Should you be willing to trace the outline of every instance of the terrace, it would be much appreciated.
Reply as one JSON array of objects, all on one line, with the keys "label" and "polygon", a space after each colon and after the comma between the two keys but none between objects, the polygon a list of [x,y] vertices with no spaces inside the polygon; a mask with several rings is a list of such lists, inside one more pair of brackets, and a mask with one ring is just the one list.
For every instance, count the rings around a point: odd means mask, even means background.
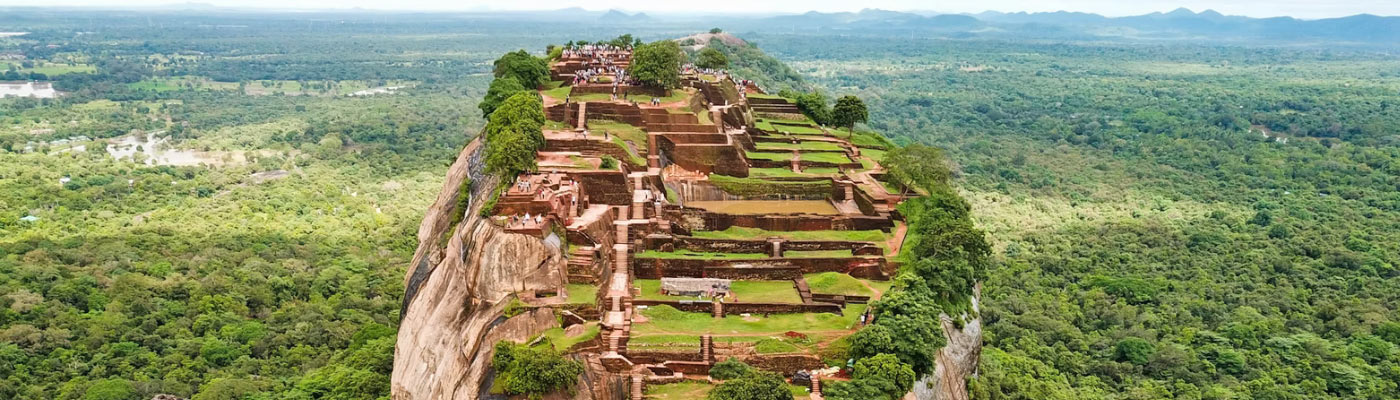
[{"label": "terrace", "polygon": [[[501,194],[493,211],[509,232],[542,235],[562,231],[568,261],[558,293],[529,294],[528,304],[568,311],[561,327],[544,331],[537,343],[590,357],[612,373],[629,374],[651,397],[690,396],[707,391],[708,384],[673,383],[677,376],[703,374],[718,358],[735,356],[762,368],[784,373],[823,367],[822,350],[868,322],[869,302],[888,291],[903,230],[893,207],[902,198],[882,181],[879,168],[882,145],[860,136],[838,137],[808,120],[787,100],[738,86],[731,77],[686,75],[683,87],[655,97],[616,79],[620,73],[599,66],[631,61],[624,53],[568,55],[551,67],[556,80],[539,88],[546,101],[546,146],[536,157],[540,173],[526,174]],[[704,278],[693,282],[726,282],[726,291],[686,291],[678,278]],[[806,396],[807,389],[794,386],[794,395]]]}]

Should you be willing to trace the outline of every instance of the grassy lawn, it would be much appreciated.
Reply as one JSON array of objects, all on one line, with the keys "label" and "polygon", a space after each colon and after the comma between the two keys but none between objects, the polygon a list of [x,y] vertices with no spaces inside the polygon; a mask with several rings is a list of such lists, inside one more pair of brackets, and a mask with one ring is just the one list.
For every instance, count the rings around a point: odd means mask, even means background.
[{"label": "grassy lawn", "polygon": [[598,322],[590,322],[585,325],[584,332],[576,336],[570,337],[565,335],[564,329],[559,327],[548,329],[543,334],[553,346],[556,351],[562,352],[575,345],[598,337],[600,330],[600,326]]},{"label": "grassy lawn", "polygon": [[571,91],[572,87],[570,86],[557,86],[540,92],[544,96],[556,99],[561,101],[568,97]]},{"label": "grassy lawn", "polygon": [[645,398],[650,399],[684,400],[695,399],[702,399],[706,398],[710,391],[714,389],[714,385],[707,382],[691,381],[659,385],[651,384],[645,386],[644,391]]},{"label": "grassy lawn", "polygon": [[749,176],[755,178],[787,178],[810,177],[827,177],[840,173],[839,168],[829,167],[822,167],[818,168],[807,168],[802,170],[802,172],[794,172],[789,168],[749,168]]},{"label": "grassy lawn", "polygon": [[796,290],[792,281],[732,281],[731,290],[736,302],[783,303],[790,303],[794,304],[801,303],[801,298]]},{"label": "grassy lawn", "polygon": [[596,296],[598,289],[597,285],[587,284],[566,284],[566,291],[568,298],[568,302],[572,304],[596,304]]},{"label": "grassy lawn", "polygon": [[867,309],[865,304],[852,304],[845,307],[843,316],[827,313],[773,314],[767,317],[756,315],[746,318],[739,315],[728,315],[720,320],[707,313],[692,313],[684,312],[668,306],[651,307],[640,312],[650,320],[634,326],[634,335],[660,334],[670,334],[674,332],[683,332],[697,334],[767,334],[776,335],[789,331],[804,332],[815,332],[853,329],[858,324],[859,316]]},{"label": "grassy lawn", "polygon": [[625,143],[630,140],[637,149],[645,149],[648,144],[648,138],[646,132],[640,128],[621,122],[609,120],[595,119],[587,121],[587,125],[590,135],[598,136],[606,132],[612,141],[628,153],[631,162],[635,165],[646,165],[646,158]]},{"label": "grassy lawn", "polygon": [[795,399],[806,399],[810,398],[810,393],[809,388],[804,387],[796,385],[788,384],[787,386],[789,390],[792,394]]},{"label": "grassy lawn", "polygon": [[97,68],[91,65],[83,64],[44,63],[44,65],[26,69],[23,71],[39,73],[51,76],[74,73],[87,73],[96,72]]},{"label": "grassy lawn", "polygon": [[[557,99],[562,100],[567,96],[572,102],[604,102],[612,100],[612,95],[608,93],[595,93],[576,95],[570,95],[571,87],[566,86],[561,88],[553,89],[543,92],[544,94]],[[671,90],[666,97],[660,97],[661,103],[669,103],[687,100],[691,94],[683,90]],[[652,98],[649,94],[627,94],[624,98],[618,100],[630,100],[640,104],[649,104]]]},{"label": "grassy lawn", "polygon": [[632,282],[640,291],[638,298],[644,300],[665,300],[669,301],[678,300],[702,300],[702,297],[690,296],[679,296],[662,294],[660,290],[661,286],[660,280],[652,279],[636,279]]},{"label": "grassy lawn", "polygon": [[637,345],[645,345],[654,346],[669,345],[692,346],[698,347],[700,342],[700,335],[650,335],[646,336],[633,336],[628,339],[628,346]]},{"label": "grassy lawn", "polygon": [[646,146],[648,138],[646,132],[641,128],[625,123],[617,121],[601,119],[591,119],[586,123],[591,135],[600,135],[604,132],[608,132],[611,136],[617,136],[633,142],[639,146]]},{"label": "grassy lawn", "polygon": [[834,230],[812,231],[770,231],[756,228],[738,227],[732,227],[722,231],[693,231],[692,236],[700,238],[725,239],[765,239],[769,237],[780,237],[791,240],[817,240],[874,242],[882,246],[884,241],[888,240],[890,234],[877,230],[856,230],[848,231]]},{"label": "grassy lawn", "polygon": [[786,98],[773,94],[747,93],[747,97],[751,98],[768,99],[784,99]]},{"label": "grassy lawn", "polygon": [[746,152],[746,157],[750,159],[756,159],[776,161],[790,161],[793,155],[789,152],[774,153],[770,152]]},{"label": "grassy lawn", "polygon": [[749,168],[749,177],[760,178],[785,177],[803,177],[810,176],[810,174],[793,172],[790,168]]},{"label": "grassy lawn", "polygon": [[835,167],[815,167],[813,168],[806,168],[802,170],[802,174],[815,175],[835,175],[841,173],[840,169]]},{"label": "grassy lawn", "polygon": [[756,148],[760,150],[794,150],[827,151],[840,151],[844,149],[836,143],[820,141],[802,141],[798,143],[762,142],[755,143]]},{"label": "grassy lawn", "polygon": [[883,162],[885,157],[886,151],[882,150],[861,148],[860,153],[861,155],[876,161],[879,162]]},{"label": "grassy lawn", "polygon": [[791,258],[846,258],[853,257],[852,250],[813,250],[811,251],[784,251],[784,257]]},{"label": "grassy lawn", "polygon": [[769,255],[762,253],[728,253],[706,252],[697,252],[686,250],[678,250],[671,252],[662,252],[654,250],[649,250],[635,254],[635,257],[640,258],[682,259],[756,259],[767,258]]},{"label": "grassy lawn", "polygon": [[853,144],[864,149],[888,149],[894,146],[888,139],[878,133],[870,132],[861,132],[857,131],[850,139]]},{"label": "grassy lawn", "polygon": [[818,127],[810,125],[786,124],[775,122],[770,122],[776,130],[793,134],[802,135],[825,135],[826,132]]},{"label": "grassy lawn", "polygon": [[837,153],[819,152],[815,153],[811,152],[805,152],[801,154],[801,159],[804,161],[820,162],[841,164],[852,163],[851,159],[843,153]]},{"label": "grassy lawn", "polygon": [[775,339],[764,339],[757,342],[755,346],[755,351],[759,354],[763,354],[786,353],[797,352],[801,350],[800,348],[790,343]]},{"label": "grassy lawn", "polygon": [[873,296],[874,292],[862,284],[860,280],[847,274],[836,272],[825,272],[823,273],[805,274],[804,277],[813,293],[868,296]]}]

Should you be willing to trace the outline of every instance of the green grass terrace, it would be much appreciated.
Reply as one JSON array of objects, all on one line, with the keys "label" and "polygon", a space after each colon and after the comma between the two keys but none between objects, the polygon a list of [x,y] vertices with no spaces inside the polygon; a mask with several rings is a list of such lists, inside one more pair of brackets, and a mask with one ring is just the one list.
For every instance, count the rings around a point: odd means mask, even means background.
[{"label": "green grass terrace", "polygon": [[639,312],[647,321],[634,324],[633,336],[688,334],[708,334],[721,336],[770,335],[781,335],[786,332],[793,331],[810,335],[841,335],[848,334],[858,326],[860,316],[868,307],[863,304],[850,304],[844,308],[842,315],[827,313],[803,313],[760,315],[727,315],[723,318],[714,318],[710,313],[690,312],[681,311],[669,306],[653,306]]}]

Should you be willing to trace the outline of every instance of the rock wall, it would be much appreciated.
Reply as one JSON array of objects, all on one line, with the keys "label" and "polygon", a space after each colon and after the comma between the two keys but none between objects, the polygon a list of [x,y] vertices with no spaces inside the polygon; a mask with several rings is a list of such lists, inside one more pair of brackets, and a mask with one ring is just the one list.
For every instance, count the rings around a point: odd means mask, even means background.
[{"label": "rock wall", "polygon": [[[480,174],[480,142],[472,141],[450,168],[443,190],[428,211],[419,229],[419,244],[406,279],[406,293],[396,347],[391,384],[392,397],[397,400],[456,399],[478,399],[495,341],[505,338],[516,340],[527,338],[555,325],[551,314],[546,318],[532,312],[507,320],[501,318],[512,293],[530,290],[557,291],[563,287],[565,268],[561,250],[531,236],[507,233],[477,215],[486,197],[485,192],[496,185],[497,178]],[[461,183],[469,175],[473,177],[471,206],[466,210],[453,210]],[[450,226],[452,217],[457,211],[466,213],[465,219],[456,226]],[[450,235],[444,247],[443,235]]]},{"label": "rock wall", "polygon": [[[967,379],[976,375],[982,344],[982,328],[980,318],[969,318],[961,329],[956,327],[951,317],[947,315],[940,315],[941,324],[947,343],[937,354],[934,374],[924,376],[915,383],[912,391],[905,396],[904,400],[969,400],[969,395],[966,385]],[[979,283],[971,300],[974,313],[980,309],[980,295],[981,287]]]}]

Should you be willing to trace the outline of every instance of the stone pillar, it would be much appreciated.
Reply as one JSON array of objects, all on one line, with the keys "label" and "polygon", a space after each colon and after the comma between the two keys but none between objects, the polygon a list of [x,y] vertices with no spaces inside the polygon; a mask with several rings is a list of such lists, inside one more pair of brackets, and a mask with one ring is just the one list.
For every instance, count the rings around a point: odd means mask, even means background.
[{"label": "stone pillar", "polygon": [[782,257],[784,253],[783,244],[786,240],[782,238],[778,237],[769,237],[768,241],[770,248],[770,256],[775,258]]}]

